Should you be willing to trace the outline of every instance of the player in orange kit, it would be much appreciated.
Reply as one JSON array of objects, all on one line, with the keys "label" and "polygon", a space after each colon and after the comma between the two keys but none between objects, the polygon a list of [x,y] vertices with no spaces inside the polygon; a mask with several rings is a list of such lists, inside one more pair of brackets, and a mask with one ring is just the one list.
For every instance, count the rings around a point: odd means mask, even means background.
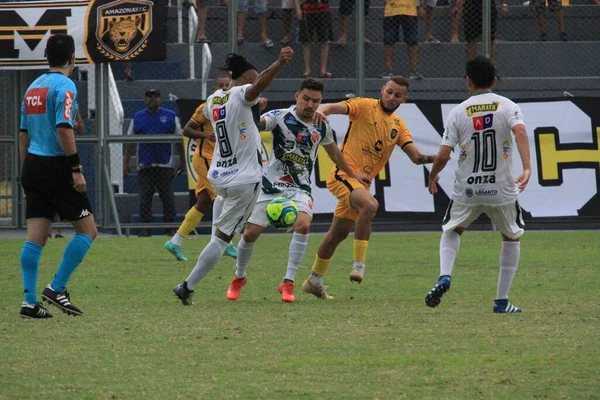
[{"label": "player in orange kit", "polygon": [[[409,83],[404,77],[393,76],[382,86],[380,99],[357,98],[337,103],[320,105],[317,115],[317,120],[331,114],[349,115],[350,124],[340,149],[348,162],[356,171],[375,178],[388,161],[394,149],[399,146],[415,164],[433,163],[434,155],[423,155],[412,141],[412,137],[403,120],[394,113],[399,106],[406,101]],[[353,247],[353,268],[349,280],[359,283],[363,281],[366,255],[371,231],[371,225],[379,206],[377,201],[372,195],[368,186],[348,176],[338,168],[334,166],[327,181],[327,188],[338,200],[331,227],[321,242],[309,278],[303,283],[302,290],[323,299],[333,299],[325,291],[322,281],[336,248],[355,227]]]}]

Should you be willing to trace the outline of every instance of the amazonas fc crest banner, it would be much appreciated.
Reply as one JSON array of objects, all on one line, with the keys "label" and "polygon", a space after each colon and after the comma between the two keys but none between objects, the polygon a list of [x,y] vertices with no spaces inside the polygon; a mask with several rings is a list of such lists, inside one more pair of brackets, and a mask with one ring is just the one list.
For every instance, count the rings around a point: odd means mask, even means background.
[{"label": "amazonas fc crest banner", "polygon": [[13,68],[48,68],[44,54],[48,37],[58,33],[67,33],[74,37],[76,63],[81,64],[126,61],[160,61],[166,59],[166,26],[168,6],[167,0],[59,0],[57,1],[44,1],[8,3],[0,4],[0,68],[8,69]]}]

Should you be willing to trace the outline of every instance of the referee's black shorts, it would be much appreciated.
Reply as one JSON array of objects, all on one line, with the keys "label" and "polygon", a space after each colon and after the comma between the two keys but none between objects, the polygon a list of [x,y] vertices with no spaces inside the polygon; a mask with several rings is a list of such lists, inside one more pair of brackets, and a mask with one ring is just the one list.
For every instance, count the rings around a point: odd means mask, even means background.
[{"label": "referee's black shorts", "polygon": [[28,154],[23,164],[21,181],[26,197],[26,218],[45,218],[53,220],[56,214],[63,220],[75,221],[92,214],[92,208],[86,193],[77,192],[74,188],[73,184],[71,168],[66,157],[50,157]]}]

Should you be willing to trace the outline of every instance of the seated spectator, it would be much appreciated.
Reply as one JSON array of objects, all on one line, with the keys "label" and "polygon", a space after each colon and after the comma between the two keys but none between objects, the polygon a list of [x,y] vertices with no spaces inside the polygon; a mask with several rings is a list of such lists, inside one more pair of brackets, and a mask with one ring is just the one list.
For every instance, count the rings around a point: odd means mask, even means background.
[{"label": "seated spectator", "polygon": [[[255,9],[259,23],[260,29],[261,40],[264,46],[268,48],[273,47],[273,41],[268,37],[267,28],[267,5],[266,0],[256,0],[256,5]],[[237,12],[237,41],[238,45],[244,44],[244,32],[246,17],[248,10],[248,0],[239,0]]]},{"label": "seated spectator", "polygon": [[[340,45],[345,46],[347,42],[348,27],[350,23],[350,18],[354,13],[356,1],[354,0],[340,0],[339,6],[340,24],[340,36],[337,42]],[[370,0],[364,0],[364,17],[368,16],[369,12],[370,4]],[[364,44],[371,44],[371,40],[364,38]]]},{"label": "seated spectator", "polygon": [[410,67],[409,79],[422,79],[423,75],[419,71],[418,21],[417,10],[417,0],[386,0],[383,22],[384,50],[385,65],[387,70],[381,77],[388,78],[394,75],[399,75],[393,73],[393,61],[395,50],[395,44],[399,41],[400,35],[400,27],[402,26],[404,42],[408,45],[408,52]]},{"label": "seated spectator", "polygon": [[[138,145],[138,175],[140,191],[139,196],[139,212],[141,222],[148,223],[152,222],[152,201],[153,195],[157,190],[163,206],[163,222],[175,222],[175,200],[173,184],[176,173],[172,151],[172,145],[168,143],[149,143],[145,142]],[[145,95],[145,101],[147,108],[136,113],[128,129],[128,135],[156,135],[169,134],[182,135],[179,121],[174,111],[160,107],[161,99],[160,92],[156,89],[148,89]],[[123,173],[126,177],[130,171],[130,161],[136,146],[135,142],[127,144],[123,165]],[[185,170],[185,158],[182,144],[176,144],[179,156],[179,170]],[[151,236],[151,229],[143,229],[138,236],[144,237]],[[167,233],[171,235],[175,233],[175,229],[169,229]]]},{"label": "seated spectator", "polygon": [[[465,39],[467,43],[465,51],[467,61],[471,60],[477,56],[477,39],[482,35],[482,17],[483,9],[481,0],[464,0],[463,13],[463,22]],[[496,48],[495,43],[497,20],[498,15],[495,0],[491,0],[491,44],[490,61],[495,64],[495,58]],[[501,7],[502,14],[505,15],[508,11],[507,4],[503,3]]]},{"label": "seated spectator", "polygon": [[425,34],[426,42],[432,44],[440,44],[440,41],[434,37],[432,32],[434,17],[434,7],[436,6],[437,0],[421,0],[420,8],[419,12],[420,16],[425,18]]},{"label": "seated spectator", "polygon": [[320,76],[323,78],[330,78],[333,76],[327,69],[329,47],[329,43],[333,38],[333,34],[330,10],[328,0],[303,0],[300,7],[300,0],[295,0],[297,9],[297,16],[299,20],[299,41],[303,46],[303,53],[304,69],[303,78],[307,78],[311,76],[311,67],[310,62],[311,48],[311,44],[315,38],[320,43],[321,49],[320,54],[321,58],[320,67]]},{"label": "seated spectator", "polygon": [[[529,8],[536,14],[536,16],[540,30],[540,41],[548,41],[548,36],[546,32],[545,14],[546,0],[529,0]],[[549,10],[553,11],[560,31],[559,36],[559,41],[567,41],[567,36],[564,25],[564,18],[561,0],[547,0]]]},{"label": "seated spectator", "polygon": [[124,76],[127,81],[134,81],[135,79],[132,73],[132,62],[125,62],[124,71]]}]

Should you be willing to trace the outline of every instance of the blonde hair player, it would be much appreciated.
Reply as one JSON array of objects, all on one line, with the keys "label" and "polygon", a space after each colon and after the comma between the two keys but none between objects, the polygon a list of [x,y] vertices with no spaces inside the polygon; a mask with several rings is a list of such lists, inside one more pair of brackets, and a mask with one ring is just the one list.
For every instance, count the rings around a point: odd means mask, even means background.
[{"label": "blonde hair player", "polygon": [[[318,120],[332,114],[348,115],[350,124],[341,146],[341,151],[353,170],[364,173],[370,177],[376,177],[388,161],[395,148],[400,147],[414,164],[424,164],[433,162],[434,156],[421,154],[403,120],[394,113],[399,106],[406,101],[409,84],[405,78],[393,75],[381,88],[379,99],[359,98],[320,106],[316,115]],[[309,277],[302,285],[302,290],[322,299],[332,299],[325,291],[322,281],[337,247],[349,234],[354,227],[353,256],[354,261],[350,281],[359,283],[363,281],[366,257],[371,231],[371,225],[378,209],[379,204],[370,191],[370,185],[353,178],[337,167],[333,167],[327,182],[327,188],[338,200],[332,225],[322,240]]]}]

